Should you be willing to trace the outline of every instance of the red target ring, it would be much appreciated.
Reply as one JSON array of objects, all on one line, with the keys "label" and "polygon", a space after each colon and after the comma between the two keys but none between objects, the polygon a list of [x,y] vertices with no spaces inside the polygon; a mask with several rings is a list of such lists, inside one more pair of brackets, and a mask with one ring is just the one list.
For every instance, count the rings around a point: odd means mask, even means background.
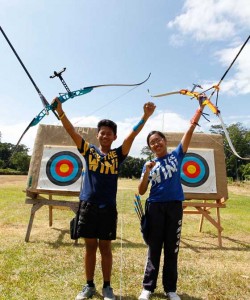
[{"label": "red target ring", "polygon": [[74,167],[72,162],[69,160],[67,160],[65,159],[60,161],[56,164],[55,169],[56,173],[60,176],[65,177],[69,176],[71,174]]},{"label": "red target ring", "polygon": [[182,169],[183,173],[187,176],[191,178],[196,178],[200,173],[201,169],[198,163],[194,161],[188,161],[184,163]]}]

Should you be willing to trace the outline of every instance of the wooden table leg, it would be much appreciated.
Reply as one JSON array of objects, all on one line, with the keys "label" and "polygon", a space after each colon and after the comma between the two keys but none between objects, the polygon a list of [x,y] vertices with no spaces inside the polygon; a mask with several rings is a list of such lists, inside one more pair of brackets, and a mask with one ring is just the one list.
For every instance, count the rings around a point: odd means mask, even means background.
[{"label": "wooden table leg", "polygon": [[43,205],[42,203],[36,203],[35,205],[34,203],[31,209],[30,219],[29,222],[25,238],[25,242],[28,242],[29,240],[30,235],[33,223],[33,222],[35,215],[36,211],[40,209]]},{"label": "wooden table leg", "polygon": [[51,227],[53,224],[53,206],[49,205],[49,226]]}]

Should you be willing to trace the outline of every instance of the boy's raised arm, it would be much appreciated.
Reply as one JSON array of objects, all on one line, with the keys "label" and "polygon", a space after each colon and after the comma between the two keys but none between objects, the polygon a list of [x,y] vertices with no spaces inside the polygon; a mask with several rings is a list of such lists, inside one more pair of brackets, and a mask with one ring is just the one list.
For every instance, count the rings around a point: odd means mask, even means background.
[{"label": "boy's raised arm", "polygon": [[56,110],[58,114],[63,126],[68,133],[76,144],[77,148],[80,148],[81,146],[82,140],[82,136],[77,132],[72,124],[68,119],[65,113],[62,108],[62,105],[58,98],[55,98],[52,102],[52,103],[57,102]]},{"label": "boy's raised arm", "polygon": [[129,152],[133,142],[136,136],[137,136],[144,126],[149,117],[152,115],[156,107],[154,103],[150,102],[146,102],[143,107],[144,113],[140,121],[134,126],[132,131],[124,140],[122,146],[122,151],[123,155],[127,155]]}]

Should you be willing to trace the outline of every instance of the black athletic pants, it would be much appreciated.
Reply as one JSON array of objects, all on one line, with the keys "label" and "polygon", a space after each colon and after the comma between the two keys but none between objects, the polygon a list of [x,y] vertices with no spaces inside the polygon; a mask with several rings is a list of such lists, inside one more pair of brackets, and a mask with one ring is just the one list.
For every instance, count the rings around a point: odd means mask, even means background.
[{"label": "black athletic pants", "polygon": [[144,274],[143,285],[144,289],[154,292],[156,287],[159,270],[161,251],[164,246],[164,262],[163,267],[162,282],[165,292],[175,292],[176,288],[178,275],[177,268],[178,253],[180,240],[183,211],[181,201],[170,201],[172,202],[156,203],[149,203],[148,212],[149,237],[148,238],[148,256]]}]

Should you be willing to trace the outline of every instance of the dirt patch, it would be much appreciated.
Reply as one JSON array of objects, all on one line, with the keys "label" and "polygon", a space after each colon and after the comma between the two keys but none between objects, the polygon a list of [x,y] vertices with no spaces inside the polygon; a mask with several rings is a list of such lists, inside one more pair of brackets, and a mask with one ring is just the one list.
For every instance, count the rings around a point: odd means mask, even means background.
[{"label": "dirt patch", "polygon": [[228,185],[228,189],[230,193],[231,192],[235,194],[240,195],[250,196],[250,182],[240,182],[236,183],[233,183]]},{"label": "dirt patch", "polygon": [[27,175],[0,175],[0,186],[11,186],[24,185],[25,187],[27,179]]}]

